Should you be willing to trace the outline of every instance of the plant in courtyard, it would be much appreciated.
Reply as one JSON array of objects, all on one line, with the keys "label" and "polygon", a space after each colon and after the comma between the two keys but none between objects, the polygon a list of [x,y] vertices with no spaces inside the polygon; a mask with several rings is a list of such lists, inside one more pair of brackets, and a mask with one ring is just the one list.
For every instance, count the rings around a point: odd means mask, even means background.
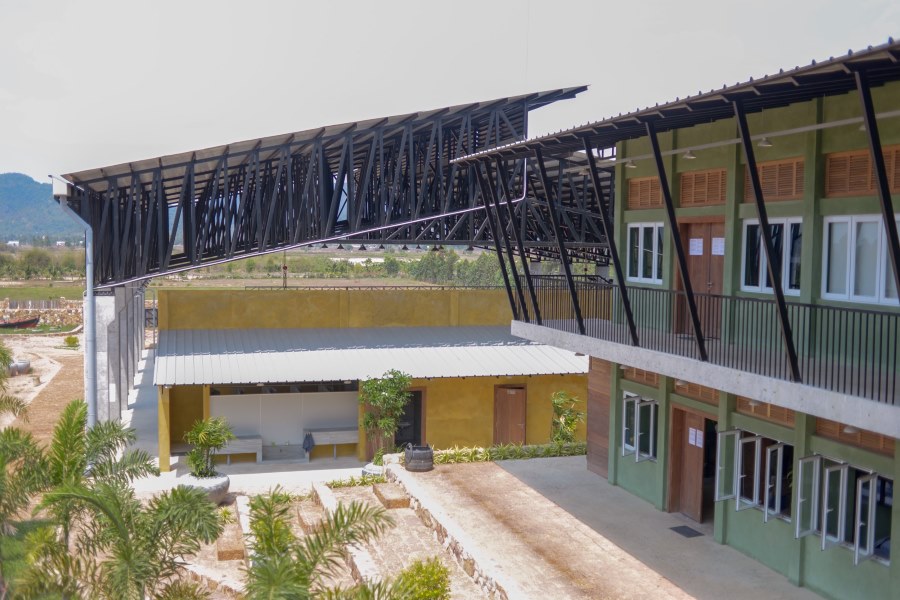
[{"label": "plant in courtyard", "polygon": [[433,557],[425,561],[416,561],[399,574],[398,580],[406,592],[405,599],[414,600],[450,600],[450,588],[449,569],[442,563],[438,557]]},{"label": "plant in courtyard", "polygon": [[393,438],[399,426],[399,419],[411,397],[408,388],[411,382],[411,377],[405,373],[397,370],[391,369],[380,378],[368,379],[360,385],[359,401],[365,408],[365,413],[363,417],[363,425],[369,439],[374,439],[376,448],[393,448]]},{"label": "plant in courtyard", "polygon": [[215,417],[196,421],[191,429],[185,434],[184,440],[193,446],[187,456],[187,461],[193,476],[199,478],[215,477],[217,473],[214,464],[214,457],[216,453],[227,445],[235,437],[230,427],[224,417]]},{"label": "plant in courtyard", "polygon": [[77,336],[69,335],[64,338],[64,344],[66,348],[71,349],[75,349],[79,347],[79,342]]},{"label": "plant in courtyard", "polygon": [[405,598],[409,596],[399,592],[399,588],[386,583],[376,584],[365,583],[350,589],[328,589],[325,582],[337,576],[344,557],[345,547],[368,542],[380,535],[394,522],[383,508],[354,502],[347,506],[341,505],[327,517],[322,527],[314,533],[298,538],[294,534],[289,523],[293,498],[278,486],[268,493],[252,498],[250,502],[250,527],[253,538],[252,550],[254,558],[246,573],[245,595],[248,600],[324,597],[329,598]]},{"label": "plant in courtyard", "polygon": [[197,587],[179,580],[184,555],[196,554],[203,543],[211,543],[221,534],[223,527],[218,511],[202,490],[183,486],[161,493],[146,504],[140,502],[129,485],[114,481],[61,487],[45,495],[44,505],[52,508],[59,504],[76,508],[77,519],[72,530],[71,545],[64,545],[53,526],[43,527],[30,536],[30,566],[17,585],[17,592],[25,597],[53,596],[135,600],[147,598],[203,598]]},{"label": "plant in courtyard", "polygon": [[585,422],[585,414],[574,407],[581,402],[578,398],[564,391],[557,391],[551,397],[553,416],[551,439],[552,443],[571,443],[575,441],[575,435],[578,424]]},{"label": "plant in courtyard", "polygon": [[527,445],[509,444],[487,447],[456,447],[434,451],[434,464],[448,464],[495,461],[504,460],[520,460],[524,459],[558,457],[582,455],[586,454],[586,443],[581,442],[573,443],[558,443],[539,445]]}]

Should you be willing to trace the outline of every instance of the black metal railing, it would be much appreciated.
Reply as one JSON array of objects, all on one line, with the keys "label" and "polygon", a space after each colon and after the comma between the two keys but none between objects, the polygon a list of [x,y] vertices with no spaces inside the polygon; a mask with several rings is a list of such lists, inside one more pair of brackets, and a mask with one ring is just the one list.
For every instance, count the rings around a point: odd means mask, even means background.
[{"label": "black metal railing", "polygon": [[[887,403],[895,404],[900,374],[900,313],[788,302],[787,311],[803,384]],[[703,294],[694,294],[709,363],[785,380],[792,378],[775,300]],[[627,290],[636,327],[639,347],[700,360],[699,351],[684,291],[628,286]],[[618,286],[589,275],[574,278],[587,336],[627,345],[633,344]],[[544,326],[578,334],[571,296],[564,276],[532,275]]]}]

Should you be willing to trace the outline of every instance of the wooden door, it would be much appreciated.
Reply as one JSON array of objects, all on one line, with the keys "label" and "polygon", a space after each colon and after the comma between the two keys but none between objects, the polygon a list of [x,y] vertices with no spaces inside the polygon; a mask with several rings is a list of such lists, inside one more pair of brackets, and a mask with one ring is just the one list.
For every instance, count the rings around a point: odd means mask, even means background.
[{"label": "wooden door", "polygon": [[[702,330],[705,338],[719,338],[722,309],[720,296],[723,290],[724,264],[724,222],[699,222],[682,224],[682,238],[690,280],[693,288]],[[690,314],[687,305],[683,301],[679,309],[679,333],[693,333]],[[679,287],[685,289],[683,283]]]},{"label": "wooden door", "polygon": [[524,444],[526,431],[525,427],[526,417],[526,392],[524,387],[496,387],[494,402],[494,425],[493,444]]},{"label": "wooden door", "polygon": [[705,419],[701,416],[678,409],[673,407],[673,425],[671,439],[671,451],[672,457],[670,465],[671,478],[670,485],[670,510],[679,511],[698,522],[702,522],[703,514],[703,478],[705,435]]}]

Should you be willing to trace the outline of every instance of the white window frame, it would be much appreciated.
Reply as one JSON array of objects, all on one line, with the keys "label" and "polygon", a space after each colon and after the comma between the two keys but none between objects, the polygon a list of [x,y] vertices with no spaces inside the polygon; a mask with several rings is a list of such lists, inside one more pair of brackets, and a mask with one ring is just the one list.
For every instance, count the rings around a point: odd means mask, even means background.
[{"label": "white window frame", "polygon": [[[740,450],[739,442],[742,431],[735,429],[717,432],[716,460],[715,484],[714,493],[714,502],[736,498],[737,493],[737,455]],[[724,460],[726,457],[725,453],[726,443],[731,438],[731,446],[733,450],[731,465],[725,464]],[[723,484],[724,474],[730,465],[732,477],[730,489],[723,488]]]},{"label": "white window frame", "polygon": [[[815,534],[819,530],[820,480],[822,469],[822,457],[817,454],[799,459],[797,466],[795,487],[797,491],[797,511],[795,533],[797,539]],[[811,492],[809,496],[803,497],[805,468],[808,464],[812,479],[810,487]],[[810,515],[807,527],[803,528],[803,515],[804,505],[808,505]]]},{"label": "white window frame", "polygon": [[[746,292],[765,293],[774,293],[773,288],[765,285],[768,273],[765,244],[761,234],[759,247],[760,257],[759,270],[759,286],[745,285],[745,277],[747,265],[747,249],[746,244],[749,226],[760,225],[759,219],[753,218],[743,220],[741,252],[741,269],[740,274],[741,290]],[[803,228],[803,219],[798,217],[780,218],[769,219],[770,225],[783,225],[783,231],[781,276],[783,293],[787,295],[800,296],[800,289],[793,289],[789,288],[790,270],[790,260],[793,248],[793,241],[790,236],[791,225],[798,224]],[[802,251],[802,238],[800,242]]]},{"label": "white window frame", "polygon": [[[759,477],[761,462],[761,446],[762,436],[756,435],[739,438],[735,470],[736,492],[735,510],[740,511],[761,506],[760,495]],[[753,444],[753,470],[751,475],[753,479],[752,496],[749,501],[741,495],[742,488],[741,484],[744,477],[743,470],[743,464],[744,446],[746,445]]]},{"label": "white window frame", "polygon": [[[662,284],[662,267],[658,258],[663,250],[662,245],[665,241],[660,239],[662,233],[664,236],[664,224],[660,222],[646,222],[642,223],[628,223],[626,235],[626,280],[630,282],[657,284]],[[642,276],[645,256],[644,239],[643,230],[651,227],[653,231],[653,246],[651,254],[652,258],[652,277],[646,278]],[[631,241],[632,230],[637,230],[638,240],[638,261],[636,267],[637,273],[631,273]]]},{"label": "white window frame", "polygon": [[[636,463],[656,460],[656,414],[658,410],[658,402],[652,399],[648,399],[625,391],[623,395],[622,412],[622,457],[634,454]],[[648,452],[641,452],[641,433],[644,414],[649,420],[649,437]],[[629,404],[633,404],[633,419],[630,423],[627,416],[627,408]],[[630,429],[633,433],[632,437],[633,445],[626,445],[627,433]]]},{"label": "white window frame", "polygon": [[[822,490],[821,533],[821,549],[824,550],[833,544],[840,544],[845,542],[846,524],[846,498],[850,465],[846,463],[840,463],[825,467]],[[830,503],[829,484],[831,479],[836,473],[838,477],[838,495],[836,508]],[[831,535],[827,529],[829,513],[837,511],[837,525],[835,535]]]},{"label": "white window frame", "polygon": [[[895,306],[900,305],[898,299],[886,297],[886,277],[892,276],[890,259],[887,253],[887,243],[882,216],[877,214],[859,215],[829,216],[823,218],[823,241],[821,295],[823,299],[848,301],[853,302]],[[857,224],[864,222],[874,222],[878,224],[878,247],[876,251],[877,263],[875,268],[876,280],[875,296],[856,295],[853,290],[856,262],[855,258],[856,246]],[[845,275],[845,284],[846,294],[832,293],[827,292],[828,262],[828,250],[830,243],[830,237],[829,227],[830,223],[846,223],[848,231],[847,253],[846,257],[847,271]],[[900,217],[897,222],[900,227]]]},{"label": "white window frame", "polygon": [[[876,502],[878,477],[877,473],[870,473],[857,479],[854,546],[854,565],[858,565],[861,561],[861,556],[863,561],[874,557],[876,521],[877,517]],[[866,517],[864,522],[862,516],[864,498],[863,489],[867,484],[868,492],[865,502]],[[865,543],[861,545],[861,529],[865,524],[866,530]]]},{"label": "white window frame", "polygon": [[[763,507],[764,513],[764,522],[768,522],[770,516],[790,521],[789,517],[782,514],[784,509],[782,502],[783,459],[785,443],[779,442],[766,448],[765,478]],[[772,492],[773,506],[769,505],[770,491]]]}]

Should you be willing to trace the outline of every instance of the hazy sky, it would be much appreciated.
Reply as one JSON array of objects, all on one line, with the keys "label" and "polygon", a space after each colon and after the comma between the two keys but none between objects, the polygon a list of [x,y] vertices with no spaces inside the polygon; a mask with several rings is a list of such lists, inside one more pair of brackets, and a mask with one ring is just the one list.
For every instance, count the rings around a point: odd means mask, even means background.
[{"label": "hazy sky", "polygon": [[885,42],[890,35],[900,35],[900,2],[885,0],[719,0],[543,1],[332,1],[304,2],[151,0],[80,1],[0,0],[0,172],[22,171],[44,182],[48,173],[63,173],[314,127],[587,83],[592,89],[575,100],[532,112],[531,135],[546,133],[768,73]]}]

